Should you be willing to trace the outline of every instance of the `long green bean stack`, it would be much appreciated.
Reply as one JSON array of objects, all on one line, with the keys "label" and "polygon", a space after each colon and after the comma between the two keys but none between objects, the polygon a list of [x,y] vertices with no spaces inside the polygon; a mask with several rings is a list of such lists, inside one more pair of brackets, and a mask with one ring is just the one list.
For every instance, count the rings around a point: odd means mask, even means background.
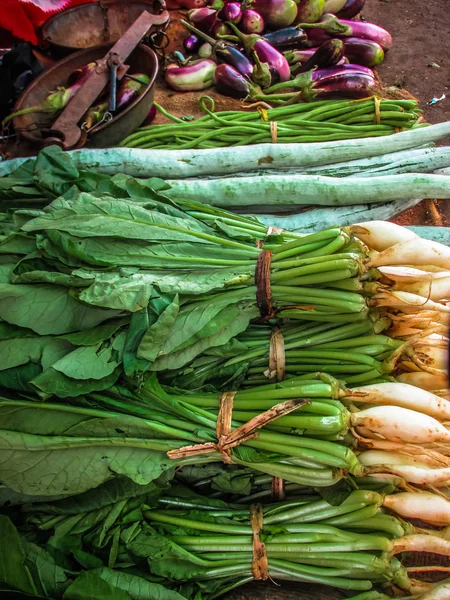
[{"label": "long green bean stack", "polygon": [[[241,146],[271,142],[284,143],[321,142],[392,135],[397,131],[419,126],[421,112],[415,100],[376,100],[372,99],[341,101],[323,101],[250,111],[232,111],[214,112],[214,101],[207,96],[201,99],[201,107],[208,114],[195,120],[187,121],[174,116],[157,104],[159,111],[175,123],[154,125],[141,128],[121,142],[121,147],[129,147],[151,149],[188,149],[197,148],[207,149],[231,146]],[[210,109],[207,105],[208,100],[212,104]]]}]

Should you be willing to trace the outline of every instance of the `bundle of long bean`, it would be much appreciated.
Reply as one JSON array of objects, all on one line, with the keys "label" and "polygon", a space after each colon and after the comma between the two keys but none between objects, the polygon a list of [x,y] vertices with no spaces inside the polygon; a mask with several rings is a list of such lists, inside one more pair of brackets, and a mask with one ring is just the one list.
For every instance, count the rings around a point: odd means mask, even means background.
[{"label": "bundle of long bean", "polygon": [[[275,141],[281,143],[319,142],[390,135],[399,130],[413,128],[419,126],[421,112],[415,100],[388,100],[370,99],[343,101],[322,101],[310,103],[295,104],[267,110],[263,108],[251,111],[232,111],[214,112],[214,101],[208,97],[203,97],[200,102],[202,108],[207,114],[203,117],[190,121],[184,120],[174,116],[157,104],[157,107],[162,114],[172,120],[174,124],[153,125],[141,128],[121,142],[121,146],[138,148],[169,149],[212,148],[228,146],[241,146]],[[211,108],[207,107],[206,101],[211,101]]]}]

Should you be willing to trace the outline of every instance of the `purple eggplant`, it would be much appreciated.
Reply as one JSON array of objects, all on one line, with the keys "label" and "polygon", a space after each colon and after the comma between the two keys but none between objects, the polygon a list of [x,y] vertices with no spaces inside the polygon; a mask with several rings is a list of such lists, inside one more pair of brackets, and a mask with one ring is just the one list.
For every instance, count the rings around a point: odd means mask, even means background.
[{"label": "purple eggplant", "polygon": [[201,38],[200,38],[194,34],[190,34],[185,38],[183,42],[183,46],[187,53],[194,53],[198,50],[202,43],[202,42]]},{"label": "purple eggplant", "polygon": [[254,69],[252,62],[239,50],[231,45],[222,47],[223,46],[217,45],[215,51],[215,52],[219,62],[228,64],[234,67],[238,72],[247,77],[251,77]]},{"label": "purple eggplant", "polygon": [[288,62],[281,52],[276,49],[262,37],[256,34],[244,34],[237,29],[234,25],[230,24],[231,28],[243,44],[245,50],[247,55],[251,55],[254,50],[261,62],[268,63],[269,67],[275,71],[277,77],[281,82],[290,80],[290,71]]},{"label": "purple eggplant", "polygon": [[215,87],[218,92],[224,95],[236,98],[245,98],[255,91],[261,93],[261,90],[247,78],[241,74],[235,69],[229,65],[223,64],[217,66],[215,73]]},{"label": "purple eggplant", "polygon": [[320,47],[324,43],[334,38],[322,29],[308,28],[304,30],[307,36],[308,40],[307,46],[312,47]]},{"label": "purple eggplant", "polygon": [[297,3],[293,0],[244,0],[243,7],[253,9],[261,14],[267,27],[274,29],[287,27],[293,23],[297,15]]},{"label": "purple eggplant", "polygon": [[169,64],[165,71],[165,81],[169,87],[177,91],[197,91],[209,88],[214,82],[214,76],[216,68],[216,63],[208,59],[201,59],[181,66],[175,63]]},{"label": "purple eggplant", "polygon": [[[322,16],[319,23],[308,26],[311,27],[318,27],[323,26],[324,31],[340,37],[354,37],[371,40],[376,42],[385,50],[389,49],[392,45],[392,36],[383,28],[375,24],[367,22],[339,19],[335,16],[327,13]],[[338,30],[342,28],[342,32]]]},{"label": "purple eggplant", "polygon": [[217,11],[207,7],[202,8],[190,10],[187,14],[189,21],[193,24],[200,30],[206,32],[210,32],[217,21],[217,17],[218,13]]},{"label": "purple eggplant", "polygon": [[71,83],[66,87],[60,86],[55,90],[50,92],[42,102],[38,105],[25,108],[14,112],[7,116],[2,122],[3,126],[16,117],[24,114],[41,113],[47,113],[54,115],[66,107],[69,102],[78,92],[97,65],[94,61],[75,71],[70,74],[68,79]]},{"label": "purple eggplant", "polygon": [[352,72],[345,72],[335,76],[327,78],[304,90],[302,94],[302,99],[307,101],[349,98],[353,99],[366,98],[374,95],[377,90],[377,83],[373,77],[362,73]]},{"label": "purple eggplant", "polygon": [[240,23],[240,28],[244,33],[251,34],[260,34],[264,31],[265,25],[263,17],[259,13],[251,9],[247,9],[242,11],[242,19]]},{"label": "purple eggplant", "polygon": [[318,69],[312,72],[311,77],[314,82],[333,77],[340,75],[347,72],[360,73],[367,75],[374,78],[375,76],[373,71],[369,68],[361,65],[348,63],[348,64],[337,65]]},{"label": "purple eggplant", "polygon": [[180,22],[211,46],[212,51],[218,58],[220,62],[229,64],[238,70],[242,75],[250,77],[253,71],[253,65],[247,57],[239,50],[230,44],[223,41],[218,41],[207,34],[199,30],[190,24],[182,20]]},{"label": "purple eggplant", "polygon": [[242,19],[242,8],[240,2],[230,2],[225,4],[224,8],[220,11],[219,16],[222,20],[228,22],[232,23],[236,25],[240,23]]},{"label": "purple eggplant", "polygon": [[157,114],[157,110],[155,105],[153,103],[152,105],[147,115],[147,116],[141,126],[148,126],[152,124],[155,119]]},{"label": "purple eggplant", "polygon": [[296,18],[294,23],[314,23],[318,21],[324,12],[325,0],[300,0],[298,3],[298,9]]},{"label": "purple eggplant", "polygon": [[330,40],[321,45],[313,54],[309,59],[302,63],[300,72],[308,71],[314,68],[321,69],[327,67],[332,67],[338,63],[344,57],[344,43],[338,39],[330,39]]},{"label": "purple eggplant", "polygon": [[[119,112],[124,110],[130,105],[141,95],[145,88],[149,84],[150,80],[148,75],[142,73],[132,74],[132,79],[126,76],[121,80],[117,93],[116,111]],[[109,101],[104,101],[89,108],[84,118],[85,126],[88,130],[102,122],[109,110]]]},{"label": "purple eggplant", "polygon": [[264,38],[275,48],[279,50],[286,50],[300,48],[304,47],[307,43],[308,38],[305,32],[300,28],[292,27],[288,27],[264,34]]},{"label": "purple eggplant", "polygon": [[363,8],[365,4],[365,0],[346,0],[346,1],[342,9],[336,13],[335,13],[338,18],[347,19],[352,19],[360,13]]},{"label": "purple eggplant", "polygon": [[384,49],[375,41],[350,37],[352,38],[345,38],[344,42],[345,48],[345,54],[350,61],[351,62],[360,64],[369,67],[373,67],[381,63],[384,58]]}]

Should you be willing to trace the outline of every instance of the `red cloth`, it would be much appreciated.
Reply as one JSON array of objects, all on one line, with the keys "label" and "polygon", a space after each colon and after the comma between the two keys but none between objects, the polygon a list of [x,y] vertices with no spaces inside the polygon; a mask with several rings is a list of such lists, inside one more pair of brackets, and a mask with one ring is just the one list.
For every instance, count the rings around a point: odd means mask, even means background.
[{"label": "red cloth", "polygon": [[55,1],[55,9],[50,11],[44,11],[30,2],[24,2],[20,0],[2,0],[0,12],[0,28],[11,31],[15,37],[25,40],[34,44],[38,44],[38,39],[36,33],[41,25],[51,16],[64,9],[81,4],[92,2],[93,0],[61,0],[59,3]]}]

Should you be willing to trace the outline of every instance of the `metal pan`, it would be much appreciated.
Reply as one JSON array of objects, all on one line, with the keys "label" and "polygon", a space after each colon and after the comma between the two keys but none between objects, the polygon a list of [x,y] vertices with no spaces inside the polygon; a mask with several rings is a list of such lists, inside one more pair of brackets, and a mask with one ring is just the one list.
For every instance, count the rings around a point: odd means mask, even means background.
[{"label": "metal pan", "polygon": [[[140,126],[148,114],[154,98],[154,85],[158,70],[158,59],[154,51],[141,43],[126,62],[130,65],[129,73],[140,72],[147,74],[150,80],[144,91],[133,103],[107,123],[100,124],[92,129],[88,135],[87,146],[100,148],[114,146]],[[51,91],[55,90],[60,86],[65,86],[69,75],[75,70],[91,62],[103,58],[113,44],[109,43],[105,45],[78,52],[67,57],[60,61],[36,78],[24,92],[16,104],[15,111],[41,104]],[[32,113],[13,118],[13,125],[20,137],[38,145],[43,146],[43,139],[39,132],[39,127],[45,127],[49,125],[49,114],[41,113]]]}]

